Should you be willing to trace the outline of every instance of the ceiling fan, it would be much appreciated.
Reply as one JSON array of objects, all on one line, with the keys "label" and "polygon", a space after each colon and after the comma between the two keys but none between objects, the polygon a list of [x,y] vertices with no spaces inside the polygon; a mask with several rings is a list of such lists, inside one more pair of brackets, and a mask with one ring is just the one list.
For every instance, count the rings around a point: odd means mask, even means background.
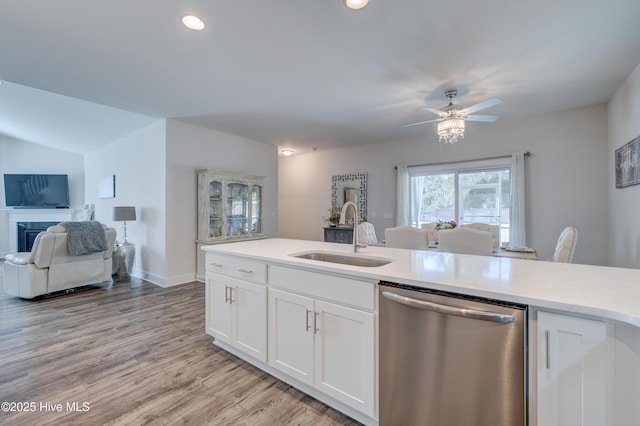
[{"label": "ceiling fan", "polygon": [[448,143],[454,143],[460,138],[464,138],[465,125],[465,121],[494,122],[501,118],[497,115],[469,115],[473,113],[502,103],[501,98],[491,98],[479,103],[466,108],[453,104],[453,99],[457,96],[458,92],[455,88],[445,91],[445,96],[449,101],[448,105],[439,110],[431,107],[425,107],[426,110],[439,115],[439,118],[405,125],[401,127],[407,127],[434,122],[438,122],[438,130],[439,140]]}]

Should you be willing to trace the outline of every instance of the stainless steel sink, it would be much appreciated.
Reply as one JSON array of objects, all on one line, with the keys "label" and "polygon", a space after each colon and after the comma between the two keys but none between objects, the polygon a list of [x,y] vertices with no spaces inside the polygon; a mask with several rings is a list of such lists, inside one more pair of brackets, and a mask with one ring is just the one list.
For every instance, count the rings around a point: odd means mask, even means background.
[{"label": "stainless steel sink", "polygon": [[339,253],[325,252],[319,251],[321,252],[308,252],[290,255],[299,258],[325,262],[337,263],[355,266],[370,267],[379,267],[390,263],[394,260],[390,259],[366,256],[350,255]]}]

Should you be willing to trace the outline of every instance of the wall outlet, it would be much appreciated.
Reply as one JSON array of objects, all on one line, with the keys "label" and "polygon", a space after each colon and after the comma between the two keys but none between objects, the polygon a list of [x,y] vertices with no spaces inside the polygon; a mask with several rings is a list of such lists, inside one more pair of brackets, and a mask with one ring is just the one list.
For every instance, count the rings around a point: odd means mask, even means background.
[{"label": "wall outlet", "polygon": [[394,216],[393,213],[389,212],[384,212],[383,214],[383,218],[386,219],[393,219]]}]

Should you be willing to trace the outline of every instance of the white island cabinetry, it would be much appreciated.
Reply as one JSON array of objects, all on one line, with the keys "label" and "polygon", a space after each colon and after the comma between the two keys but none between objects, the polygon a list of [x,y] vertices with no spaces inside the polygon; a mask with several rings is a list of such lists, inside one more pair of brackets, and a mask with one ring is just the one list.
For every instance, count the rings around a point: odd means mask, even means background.
[{"label": "white island cabinetry", "polygon": [[[370,246],[354,255],[350,246],[334,243],[276,238],[207,246],[206,253],[243,261],[261,263],[268,269],[268,279],[263,279],[267,312],[253,317],[252,321],[266,321],[267,362],[259,361],[245,349],[221,341],[220,346],[321,401],[368,425],[377,425],[377,380],[378,317],[376,284],[381,281],[529,305],[527,423],[532,426],[563,425],[638,425],[640,411],[640,270],[454,254]],[[299,255],[313,252],[390,259],[389,264],[377,267],[365,267],[306,259]],[[216,275],[257,285],[257,280],[219,271]],[[214,313],[207,306],[208,333],[212,333],[210,320]],[[236,287],[220,282],[222,299],[227,287]]]},{"label": "white island cabinetry", "polygon": [[539,425],[557,426],[570,425],[607,425],[606,416],[607,388],[607,328],[604,322],[572,316],[540,311],[537,317],[538,326],[537,389],[538,406],[537,412]]},{"label": "white island cabinetry", "polygon": [[371,283],[281,267],[271,267],[268,301],[269,323],[268,341],[269,351],[269,364],[274,368],[369,416],[374,417],[375,381],[375,334],[374,295],[375,285]]},{"label": "white island cabinetry", "polygon": [[206,282],[206,332],[215,338],[236,348],[262,362],[267,362],[267,331],[266,322],[267,318],[266,305],[266,264],[207,254],[206,259],[207,263]]},{"label": "white island cabinetry", "polygon": [[206,256],[206,274],[205,287],[206,333],[214,337],[214,344],[238,356],[324,402],[367,424],[375,424],[376,367],[375,295],[376,281],[354,279],[284,267],[237,256],[229,256],[208,252]]}]

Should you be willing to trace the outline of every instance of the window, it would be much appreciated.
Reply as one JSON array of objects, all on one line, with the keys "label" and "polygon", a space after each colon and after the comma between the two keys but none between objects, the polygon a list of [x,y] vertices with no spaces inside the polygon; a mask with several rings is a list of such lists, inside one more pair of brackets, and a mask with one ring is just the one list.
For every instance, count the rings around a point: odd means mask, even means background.
[{"label": "window", "polygon": [[510,157],[497,159],[426,166],[409,167],[410,221],[411,226],[421,227],[421,223],[454,220],[459,224],[465,224],[477,222],[500,225],[500,241],[505,242],[509,241],[510,223],[510,206],[511,170]]}]

